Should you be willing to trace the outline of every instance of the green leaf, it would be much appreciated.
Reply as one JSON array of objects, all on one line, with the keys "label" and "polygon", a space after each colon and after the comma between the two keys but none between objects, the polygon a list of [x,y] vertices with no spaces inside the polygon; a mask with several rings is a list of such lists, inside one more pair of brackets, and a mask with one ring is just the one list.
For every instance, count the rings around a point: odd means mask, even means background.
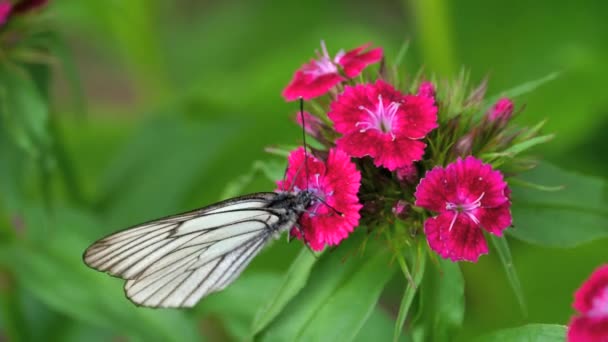
[{"label": "green leaf", "polygon": [[526,82],[520,85],[504,91],[497,95],[488,98],[485,102],[485,108],[483,112],[484,113],[496,102],[502,97],[509,97],[511,98],[523,95],[531,92],[535,90],[546,83],[555,80],[559,75],[560,77],[560,72],[553,72],[538,79]]},{"label": "green leaf", "polygon": [[274,289],[281,285],[282,279],[281,274],[272,272],[263,272],[252,270],[248,268],[237,280],[223,291],[211,295],[200,302],[195,309],[196,312],[205,315],[211,314],[221,320],[226,330],[235,340],[240,341],[246,340],[250,337],[251,329],[251,324],[258,309],[269,301],[274,295]]},{"label": "green leaf", "polygon": [[520,187],[513,183],[512,206],[513,220],[515,228],[507,230],[512,236],[530,243],[547,246],[567,248],[576,246],[597,239],[608,237],[608,188],[605,180],[565,171],[549,164],[545,163],[520,176],[525,182],[550,186],[563,186],[563,190],[549,193],[538,191],[529,187]]},{"label": "green leaf", "polygon": [[464,297],[464,280],[459,265],[444,259],[438,259],[438,267],[430,267],[426,270],[424,278],[420,287],[419,308],[421,314],[417,317],[413,331],[414,335],[414,341],[446,341],[451,340],[450,336],[461,327],[464,317],[465,304]]},{"label": "green leaf", "polygon": [[[401,336],[403,326],[408,315],[411,304],[422,280],[424,275],[426,260],[426,256],[422,253],[418,253],[416,258],[414,258],[415,268],[414,268],[411,282],[406,279],[405,285],[406,287],[401,302],[398,315],[394,329],[393,341],[398,341]],[[419,251],[423,250],[419,246]]]},{"label": "green leaf", "polygon": [[[394,327],[394,320],[391,314],[388,313],[378,306],[372,313],[359,332],[359,333],[355,339],[356,342],[381,341],[388,341],[393,337],[391,331]],[[398,341],[405,341],[405,337],[401,337]]]},{"label": "green leaf", "polygon": [[242,194],[244,189],[252,182],[259,173],[263,174],[267,178],[272,181],[282,179],[285,168],[285,164],[274,161],[255,161],[247,174],[242,175],[233,181],[227,184],[220,198],[222,199],[234,197]]},{"label": "green leaf", "polygon": [[530,324],[524,326],[497,331],[474,340],[474,342],[491,342],[495,341],[508,342],[512,341],[515,342],[563,342],[566,337],[566,327],[561,325],[545,324]]},{"label": "green leaf", "polygon": [[524,316],[527,316],[528,312],[526,303],[521,285],[517,272],[515,269],[510,250],[506,237],[498,237],[492,234],[488,234],[494,245],[505,270],[509,282],[515,294],[521,310]]},{"label": "green leaf", "polygon": [[354,339],[375,307],[381,292],[385,285],[394,273],[394,269],[390,267],[387,249],[375,248],[368,244],[366,256],[352,255],[355,246],[360,242],[359,236],[351,236],[337,248],[324,255],[318,263],[306,286],[287,306],[278,317],[262,334],[262,340],[269,341],[282,341],[287,340],[296,341],[327,340],[350,341]]},{"label": "green leaf", "polygon": [[0,249],[0,264],[11,270],[20,284],[37,298],[48,306],[72,319],[117,331],[124,335],[135,337],[145,340],[165,340],[178,341],[199,339],[194,323],[183,312],[166,310],[156,310],[137,307],[125,298],[122,288],[124,282],[88,268],[83,263],[81,257],[84,250],[91,241],[81,233],[88,232],[98,224],[92,217],[64,209],[59,209],[52,215],[44,215],[44,211],[38,209],[26,215],[26,231],[30,227],[38,229],[37,233],[41,235],[44,241],[31,241],[17,240],[12,244]]},{"label": "green leaf", "polygon": [[38,155],[42,153],[41,148],[49,144],[49,136],[47,131],[48,107],[42,94],[26,70],[14,65],[0,67],[0,117],[6,133],[12,137],[16,144],[34,156]]},{"label": "green leaf", "polygon": [[484,154],[482,157],[486,158],[505,157],[513,157],[522,152],[527,150],[532,147],[549,141],[554,138],[554,134],[552,134],[536,137],[530,139],[516,144],[505,150],[501,152]]},{"label": "green leaf", "polygon": [[206,123],[191,122],[178,117],[159,117],[147,123],[132,139],[109,167],[98,187],[106,192],[102,196],[100,206],[107,211],[108,227],[114,228],[183,210],[181,203],[200,177],[204,177],[205,173],[213,165],[213,159],[219,157],[222,149],[240,129],[228,122]]},{"label": "green leaf", "polygon": [[304,247],[298,256],[294,261],[287,272],[282,282],[275,290],[274,294],[264,306],[262,306],[256,315],[252,325],[252,335],[254,336],[260,332],[277,317],[291,299],[300,292],[305,285],[309,277],[311,270],[318,259],[309,249]]}]

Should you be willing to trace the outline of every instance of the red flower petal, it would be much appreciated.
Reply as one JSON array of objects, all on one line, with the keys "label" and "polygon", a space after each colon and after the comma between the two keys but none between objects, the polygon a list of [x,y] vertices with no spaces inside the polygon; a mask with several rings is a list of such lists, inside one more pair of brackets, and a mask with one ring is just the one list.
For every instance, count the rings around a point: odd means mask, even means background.
[{"label": "red flower petal", "polygon": [[[285,181],[277,182],[279,190],[289,190],[290,183],[295,183],[297,192],[304,189],[312,192],[324,201],[314,201],[301,217],[298,223],[306,236],[301,237],[301,232],[296,229],[292,230],[292,235],[300,239],[304,239],[313,250],[321,250],[327,245],[336,245],[349,235],[358,224],[360,216],[359,211],[362,206],[359,202],[357,195],[359,189],[361,176],[355,165],[351,162],[350,157],[340,150],[331,149],[326,163],[308,155],[308,180],[304,166],[305,155],[303,147],[290,153],[288,168]],[[334,209],[343,214],[338,216]]]},{"label": "red flower petal", "polygon": [[608,341],[608,318],[595,318],[584,316],[578,316],[572,318],[568,326],[567,339],[568,342],[604,342]]},{"label": "red flower petal", "polygon": [[512,224],[512,218],[510,210],[510,203],[506,203],[496,208],[488,208],[480,209],[475,213],[480,222],[481,227],[487,231],[493,234],[498,236],[502,236],[504,230]]},{"label": "red flower petal", "polygon": [[455,184],[450,176],[449,183],[445,168],[436,167],[429,171],[428,171],[417,187],[414,195],[416,199],[415,205],[426,208],[429,210],[437,212],[444,212],[446,209],[446,204],[448,201],[448,194],[451,194],[455,192]]},{"label": "red flower petal", "polygon": [[406,95],[403,101],[402,109],[406,114],[402,120],[396,120],[393,127],[397,135],[402,135],[412,139],[422,139],[437,126],[437,108],[434,99],[426,97],[410,95]]},{"label": "red flower petal", "polygon": [[452,212],[445,212],[434,218],[430,218],[425,221],[424,230],[430,247],[444,258],[448,258],[454,261],[467,261],[476,262],[481,255],[488,253],[488,247],[481,229],[470,219],[466,215],[460,214],[454,219],[456,214]]},{"label": "red flower petal", "polygon": [[334,73],[317,76],[311,74],[307,74],[303,71],[299,70],[295,74],[292,80],[284,90],[282,94],[287,101],[292,101],[300,98],[301,97],[306,100],[309,100],[323,95],[336,85],[342,82],[343,78],[338,73]]},{"label": "red flower petal", "polygon": [[[608,288],[608,264],[596,269],[585,283],[576,291],[573,306],[579,312],[584,314],[590,312],[594,307],[594,300],[600,296],[604,295]],[[608,308],[606,310],[608,314]]]},{"label": "red flower petal", "polygon": [[368,48],[372,44],[366,44],[362,46],[350,51],[346,53],[341,57],[337,58],[337,62],[343,67],[344,72],[347,76],[351,78],[356,76],[360,74],[368,65],[378,62],[382,59],[383,55],[383,50],[380,48],[376,48],[368,51],[364,53],[360,53]]}]

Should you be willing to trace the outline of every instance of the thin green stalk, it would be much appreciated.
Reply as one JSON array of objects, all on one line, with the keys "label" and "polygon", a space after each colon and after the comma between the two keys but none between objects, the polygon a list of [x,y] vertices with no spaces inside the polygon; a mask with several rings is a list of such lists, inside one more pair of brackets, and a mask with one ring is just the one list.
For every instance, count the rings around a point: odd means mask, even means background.
[{"label": "thin green stalk", "polygon": [[421,48],[424,64],[433,72],[446,77],[454,75],[457,70],[455,56],[452,44],[448,8],[448,1],[444,0],[403,0],[405,10],[411,10],[411,15],[414,20],[418,38],[415,43]]}]

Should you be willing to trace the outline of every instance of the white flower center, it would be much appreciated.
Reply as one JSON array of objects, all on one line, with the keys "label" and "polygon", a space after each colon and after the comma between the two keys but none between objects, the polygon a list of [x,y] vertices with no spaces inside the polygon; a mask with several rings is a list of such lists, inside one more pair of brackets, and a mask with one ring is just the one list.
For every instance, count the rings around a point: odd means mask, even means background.
[{"label": "white flower center", "polygon": [[475,200],[471,202],[459,203],[446,202],[446,209],[454,212],[455,214],[449,227],[449,231],[451,231],[456,220],[459,214],[464,214],[468,216],[475,224],[479,225],[479,219],[475,215],[475,210],[481,207],[481,201],[485,194],[485,191]]},{"label": "white flower center", "polygon": [[361,110],[365,111],[368,115],[367,120],[357,122],[355,126],[360,127],[360,132],[364,132],[370,129],[376,129],[383,133],[391,134],[392,140],[395,140],[395,136],[392,130],[393,122],[399,107],[401,103],[395,102],[391,102],[386,106],[383,101],[382,95],[378,95],[378,102],[374,111],[364,106],[357,107]]},{"label": "white flower center", "polygon": [[592,305],[592,309],[589,311],[588,315],[592,317],[608,317],[608,286],[603,289],[603,291],[597,297],[593,299]]},{"label": "white flower center", "polygon": [[314,62],[314,64],[306,67],[303,70],[304,73],[312,75],[313,77],[317,77],[328,74],[337,73],[338,71],[337,62],[342,53],[339,53],[333,61],[329,55],[324,41],[321,41],[322,54],[317,51],[318,58]]}]

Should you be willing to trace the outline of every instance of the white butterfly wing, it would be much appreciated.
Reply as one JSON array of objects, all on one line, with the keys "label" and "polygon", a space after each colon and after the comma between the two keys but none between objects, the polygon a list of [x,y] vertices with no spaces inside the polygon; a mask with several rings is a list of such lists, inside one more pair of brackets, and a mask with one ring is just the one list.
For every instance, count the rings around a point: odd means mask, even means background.
[{"label": "white butterfly wing", "polygon": [[205,295],[221,290],[234,281],[252,259],[278,230],[281,218],[279,214],[267,208],[269,202],[276,197],[276,193],[261,193],[225,201],[209,207],[142,224],[111,235],[96,242],[85,251],[84,258],[85,263],[93,268],[127,280],[125,290],[127,297],[136,304],[151,307],[192,307]]}]

